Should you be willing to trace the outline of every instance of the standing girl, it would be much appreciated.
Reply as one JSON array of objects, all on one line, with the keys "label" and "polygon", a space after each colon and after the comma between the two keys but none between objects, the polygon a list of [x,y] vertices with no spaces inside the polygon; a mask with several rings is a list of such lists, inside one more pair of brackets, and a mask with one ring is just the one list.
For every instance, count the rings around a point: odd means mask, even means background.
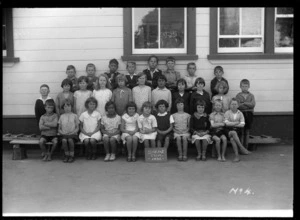
[{"label": "standing girl", "polygon": [[[157,123],[156,119],[151,113],[152,106],[150,101],[146,101],[148,102],[144,102],[141,109],[142,109],[142,114],[139,116],[138,121],[138,126],[140,130],[139,134],[136,134],[140,139],[141,144],[143,141],[144,143],[145,148],[152,147],[152,148],[156,147],[155,142],[155,141],[157,134]],[[150,145],[149,143],[150,141]]]},{"label": "standing girl", "polygon": [[122,139],[124,144],[126,143],[128,154],[127,162],[133,161],[134,163],[136,160],[136,152],[138,144],[138,138],[135,134],[138,132],[138,128],[137,121],[139,116],[136,112],[137,107],[135,103],[133,102],[129,102],[126,107],[126,113],[122,116],[121,125],[121,130],[122,134],[121,139]]},{"label": "standing girl", "polygon": [[184,112],[189,113],[190,97],[190,91],[189,93],[186,89],[187,87],[187,83],[185,79],[181,78],[177,81],[177,85],[178,91],[174,92],[172,95],[172,105],[171,112],[172,114],[177,112],[177,107],[175,103],[175,99],[176,100],[181,97],[182,98],[184,99]]},{"label": "standing girl", "polygon": [[221,81],[219,82],[218,82],[215,88],[216,91],[218,91],[218,94],[212,97],[212,102],[214,105],[215,100],[220,100],[222,103],[222,110],[224,114],[229,108],[229,104],[231,100],[230,96],[227,94],[228,90],[228,86],[226,82],[225,81]]},{"label": "standing girl", "polygon": [[225,117],[226,131],[226,136],[229,138],[233,148],[235,155],[233,162],[239,162],[240,160],[239,156],[238,147],[240,148],[241,153],[246,154],[248,154],[252,153],[248,151],[241,143],[239,137],[240,136],[242,131],[241,129],[244,127],[245,123],[244,117],[242,112],[238,110],[238,103],[236,98],[232,98],[232,99],[230,103],[230,108],[227,112],[226,110],[224,117]]},{"label": "standing girl", "polygon": [[95,90],[94,89],[92,95],[98,102],[98,106],[96,110],[99,112],[100,112],[101,116],[104,116],[106,114],[105,105],[108,101],[110,101],[112,97],[112,93],[110,89],[110,84],[108,80],[108,78],[105,74],[101,74],[98,79],[98,82],[96,87]]},{"label": "standing girl", "polygon": [[98,104],[97,100],[93,97],[91,97],[86,100],[85,105],[85,106],[87,110],[80,115],[79,119],[80,123],[80,129],[81,133],[79,134],[79,138],[82,143],[83,141],[86,149],[86,159],[91,160],[91,159],[95,160],[96,158],[96,151],[97,153],[96,143],[101,140],[100,125],[100,121],[101,117],[100,113],[96,110]]},{"label": "standing girl", "polygon": [[70,163],[74,161],[74,142],[78,140],[78,136],[77,134],[79,130],[79,120],[77,115],[71,112],[72,107],[72,103],[68,100],[66,100],[62,106],[64,110],[64,114],[61,115],[58,122],[59,125],[58,132],[61,136],[62,134],[62,147],[65,153],[65,156],[63,162],[70,162]]},{"label": "standing girl", "polygon": [[177,113],[173,114],[174,124],[173,130],[174,132],[174,139],[176,139],[176,142],[179,156],[178,157],[178,161],[186,161],[188,160],[187,156],[188,140],[190,139],[190,135],[189,131],[190,127],[190,114],[184,112],[184,105],[185,101],[183,98],[179,97],[175,102],[177,109]]},{"label": "standing girl", "polygon": [[[210,125],[209,117],[205,112],[204,113],[206,104],[205,101],[201,100],[196,102],[195,108],[196,108],[194,113],[191,117],[190,121],[190,125],[192,136],[192,143],[195,143],[198,154],[196,158],[197,162],[198,161],[202,159],[204,162],[206,159],[206,153],[207,145],[212,142],[211,141],[209,133]],[[202,147],[202,158],[201,155],[201,145]]]},{"label": "standing girl", "polygon": [[145,85],[146,77],[145,73],[142,72],[137,75],[138,77],[138,86],[136,86],[132,89],[133,101],[134,102],[136,103],[137,107],[137,113],[140,114],[142,113],[142,107],[143,103],[147,102],[151,102],[151,87]]},{"label": "standing girl", "polygon": [[58,94],[56,100],[56,112],[58,115],[58,117],[64,113],[65,112],[63,108],[64,106],[65,101],[68,100],[71,102],[72,110],[71,108],[72,113],[74,111],[73,109],[74,97],[72,91],[71,93],[72,87],[72,81],[69,79],[64,79],[61,84],[61,86],[63,89],[63,91],[59,93]]},{"label": "standing girl", "polygon": [[86,101],[90,96],[91,98],[92,92],[88,90],[87,91],[88,79],[86,76],[80,76],[78,80],[80,90],[75,91],[74,96],[74,103],[75,109],[74,107],[75,112],[73,113],[76,113],[79,118],[81,114],[86,111],[85,104]]},{"label": "standing girl", "polygon": [[[222,104],[221,100],[216,99],[214,103],[214,111],[210,114],[211,132],[210,131],[213,141],[215,142],[215,146],[217,151],[218,157],[217,161],[226,161],[225,156],[226,149],[227,145],[227,137],[225,136],[224,127],[225,125],[224,120],[225,122],[224,114],[222,111]],[[220,149],[220,144],[222,140],[222,149]]]},{"label": "standing girl", "polygon": [[103,142],[106,153],[106,155],[104,159],[105,162],[110,161],[114,161],[116,158],[115,153],[116,155],[117,142],[121,141],[120,140],[120,133],[121,117],[117,114],[116,113],[116,106],[114,102],[110,101],[105,104],[105,109],[108,113],[102,117],[101,124],[101,131],[103,134]]}]

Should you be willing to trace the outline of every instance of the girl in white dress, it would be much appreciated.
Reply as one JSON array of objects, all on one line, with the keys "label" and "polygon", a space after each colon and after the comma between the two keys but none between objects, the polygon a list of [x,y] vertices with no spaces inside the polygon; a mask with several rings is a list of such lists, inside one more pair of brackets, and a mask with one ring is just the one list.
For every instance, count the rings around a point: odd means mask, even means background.
[{"label": "girl in white dress", "polygon": [[142,72],[138,74],[137,73],[138,79],[138,86],[135,86],[132,90],[133,102],[135,102],[137,106],[137,112],[138,114],[142,114],[142,107],[143,103],[148,101],[151,102],[151,87],[145,85],[146,79],[146,74]]},{"label": "girl in white dress", "polygon": [[106,115],[105,104],[112,99],[112,92],[110,89],[110,84],[108,79],[106,75],[105,74],[101,74],[98,79],[96,88],[93,90],[93,94],[92,95],[98,102],[98,106],[96,110],[99,112],[100,112],[101,116],[102,116]]},{"label": "girl in white dress", "polygon": [[133,102],[129,102],[126,107],[126,113],[122,116],[121,127],[122,134],[121,139],[122,139],[124,144],[126,143],[128,154],[127,162],[133,162],[137,161],[135,156],[138,144],[138,138],[135,134],[137,133],[139,129],[138,128],[137,121],[139,117],[139,116],[136,112],[137,108],[136,104]]},{"label": "girl in white dress", "polygon": [[96,151],[97,151],[96,147],[97,141],[101,140],[100,126],[100,122],[101,116],[99,112],[94,109],[96,109],[98,104],[96,99],[93,97],[91,97],[86,100],[85,105],[85,106],[88,109],[80,115],[79,119],[80,123],[80,131],[79,137],[80,141],[84,143],[86,150],[86,159],[90,160],[91,159],[95,160],[96,158]]},{"label": "girl in white dress", "polygon": [[[155,116],[152,115],[151,112],[152,107],[151,102],[144,102],[142,106],[142,114],[139,116],[138,121],[138,126],[141,132],[134,134],[139,137],[141,143],[144,142],[144,144],[145,148],[152,147],[156,147],[155,141],[157,134],[157,121],[155,117]],[[149,143],[150,141],[151,145]]]},{"label": "girl in white dress", "polygon": [[92,92],[88,90],[87,91],[88,79],[86,76],[80,76],[78,80],[80,90],[75,91],[74,96],[74,106],[75,112],[73,113],[76,113],[79,118],[81,114],[86,111],[85,104],[86,101],[90,96],[91,98]]}]

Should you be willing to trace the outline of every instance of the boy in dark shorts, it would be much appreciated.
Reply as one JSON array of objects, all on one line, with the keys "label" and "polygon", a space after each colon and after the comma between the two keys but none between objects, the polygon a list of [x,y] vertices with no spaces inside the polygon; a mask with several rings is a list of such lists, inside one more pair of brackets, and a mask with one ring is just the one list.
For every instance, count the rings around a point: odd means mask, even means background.
[{"label": "boy in dark shorts", "polygon": [[240,87],[242,91],[236,95],[236,98],[238,102],[239,107],[237,108],[243,113],[245,120],[245,125],[243,129],[242,128],[241,142],[247,150],[248,148],[249,136],[250,130],[252,126],[253,120],[253,115],[255,104],[255,98],[253,94],[248,91],[250,87],[250,81],[246,79],[242,79],[240,83]]},{"label": "boy in dark shorts", "polygon": [[[39,127],[41,131],[41,137],[39,141],[39,144],[42,151],[43,161],[51,161],[51,157],[57,145],[58,140],[57,136],[57,132],[58,116],[54,111],[55,107],[55,104],[53,100],[50,99],[45,102],[45,108],[46,112],[45,114],[41,116],[39,123]],[[47,142],[52,142],[52,149],[51,147],[47,150],[45,143]]]}]

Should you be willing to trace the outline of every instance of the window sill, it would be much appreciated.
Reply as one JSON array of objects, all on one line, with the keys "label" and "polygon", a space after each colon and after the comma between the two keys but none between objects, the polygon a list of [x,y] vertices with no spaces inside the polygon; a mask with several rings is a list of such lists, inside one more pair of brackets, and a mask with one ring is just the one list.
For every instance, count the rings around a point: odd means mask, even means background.
[{"label": "window sill", "polygon": [[[196,60],[198,59],[198,55],[186,54],[155,54],[158,58],[160,60],[164,60],[168,57],[171,56],[175,58],[177,60]],[[148,55],[129,55],[123,56],[121,57],[123,61],[147,61],[150,55],[150,54]]]},{"label": "window sill", "polygon": [[248,59],[248,60],[267,59],[293,59],[293,54],[289,53],[284,53],[268,54],[254,53],[252,54],[211,54],[207,56],[208,60],[244,60]]},{"label": "window sill", "polygon": [[10,62],[11,64],[11,62],[15,63],[20,62],[20,58],[16,57],[3,57],[3,62],[8,62],[6,63]]}]

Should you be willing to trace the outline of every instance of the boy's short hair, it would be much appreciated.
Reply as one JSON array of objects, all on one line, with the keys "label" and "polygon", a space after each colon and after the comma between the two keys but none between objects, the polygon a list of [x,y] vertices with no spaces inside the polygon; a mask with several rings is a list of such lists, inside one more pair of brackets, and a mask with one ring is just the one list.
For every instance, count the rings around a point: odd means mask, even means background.
[{"label": "boy's short hair", "polygon": [[130,63],[134,65],[136,68],[136,62],[132,61],[128,61],[126,67],[127,70],[128,66],[129,62]]},{"label": "boy's short hair", "polygon": [[112,59],[109,61],[109,65],[113,63],[117,65],[118,67],[119,63],[116,59]]},{"label": "boy's short hair", "polygon": [[88,109],[88,104],[91,102],[96,104],[96,109],[98,105],[98,100],[97,102],[96,98],[92,97],[89,97],[85,102],[85,108]]},{"label": "boy's short hair", "polygon": [[187,64],[187,70],[189,67],[190,66],[192,65],[196,67],[196,64],[193,62],[191,62]]},{"label": "boy's short hair", "polygon": [[181,83],[185,85],[185,87],[187,87],[187,83],[185,79],[183,78],[181,78],[177,80],[176,85],[178,88],[178,84]]},{"label": "boy's short hair", "polygon": [[217,71],[215,70],[219,70],[223,72],[224,74],[223,67],[219,66],[217,66],[214,68],[214,73]]},{"label": "boy's short hair", "polygon": [[[137,78],[139,78],[144,75],[146,76],[147,75],[143,72],[140,72],[137,74]],[[146,79],[147,81],[147,78]]]},{"label": "boy's short hair", "polygon": [[136,103],[131,101],[132,102],[127,103],[126,107],[126,111],[128,114],[128,108],[130,107],[134,107],[135,109],[135,111],[137,111],[137,107]]},{"label": "boy's short hair", "polygon": [[225,81],[221,81],[217,83],[215,87],[215,90],[218,91],[220,86],[223,86],[224,90],[224,94],[226,94],[228,90],[228,85]]},{"label": "boy's short hair", "polygon": [[85,81],[88,85],[88,77],[86,76],[80,76],[78,79],[78,83],[82,81]]},{"label": "boy's short hair", "polygon": [[205,87],[205,81],[202,77],[198,77],[195,81],[194,86],[197,86],[198,83],[200,83],[204,84]]},{"label": "boy's short hair", "polygon": [[247,79],[242,79],[240,82],[240,87],[242,84],[246,84],[250,86],[250,81]]},{"label": "boy's short hair", "polygon": [[170,61],[174,62],[175,64],[176,61],[174,57],[170,56],[166,58],[166,64]]},{"label": "boy's short hair", "polygon": [[64,85],[69,85],[70,86],[70,90],[72,90],[73,84],[71,80],[67,78],[63,80],[61,84],[62,89]]},{"label": "boy's short hair", "polygon": [[89,63],[88,65],[87,63],[86,70],[89,68],[87,67],[93,67],[96,71],[96,67],[93,63]]},{"label": "boy's short hair", "polygon": [[158,64],[159,60],[158,57],[155,55],[150,55],[148,58],[148,62],[149,62],[151,58],[155,58]]},{"label": "boy's short hair", "polygon": [[66,69],[67,70],[69,70],[74,69],[76,73],[76,69],[75,66],[71,65],[68,65]]},{"label": "boy's short hair", "polygon": [[175,100],[175,105],[177,105],[179,103],[183,103],[184,105],[185,101],[182,97],[180,97]]},{"label": "boy's short hair", "polygon": [[152,106],[151,102],[147,101],[143,103],[141,108],[143,112],[143,110],[146,106],[147,107],[151,109],[152,107]]},{"label": "boy's short hair", "polygon": [[125,75],[121,73],[122,74],[118,74],[116,77],[116,82],[118,83],[119,80],[121,80],[125,81],[125,85],[126,84],[128,80],[127,79]]},{"label": "boy's short hair", "polygon": [[105,105],[105,111],[108,111],[108,107],[111,105],[113,105],[115,110],[116,110],[116,106],[115,102],[111,101],[108,101]]},{"label": "boy's short hair", "polygon": [[50,90],[49,86],[47,84],[43,84],[40,86],[40,90],[42,87],[46,87],[49,91]]},{"label": "boy's short hair", "polygon": [[62,109],[66,106],[64,105],[68,105],[72,107],[73,107],[73,103],[70,101],[72,100],[66,99],[61,106],[61,110]]},{"label": "boy's short hair", "polygon": [[49,99],[47,101],[46,99],[44,106],[47,107],[45,106],[50,106],[55,107],[55,103],[53,99]]},{"label": "boy's short hair", "polygon": [[165,105],[166,109],[170,106],[169,105],[167,101],[165,100],[161,100],[157,101],[157,103],[155,104],[155,108],[158,109],[159,105]]},{"label": "boy's short hair", "polygon": [[157,81],[160,79],[165,80],[163,81],[167,82],[167,80],[165,76],[166,75],[160,75],[157,77]]},{"label": "boy's short hair", "polygon": [[230,104],[234,101],[238,102],[236,98],[234,97],[230,100],[229,104]]}]

